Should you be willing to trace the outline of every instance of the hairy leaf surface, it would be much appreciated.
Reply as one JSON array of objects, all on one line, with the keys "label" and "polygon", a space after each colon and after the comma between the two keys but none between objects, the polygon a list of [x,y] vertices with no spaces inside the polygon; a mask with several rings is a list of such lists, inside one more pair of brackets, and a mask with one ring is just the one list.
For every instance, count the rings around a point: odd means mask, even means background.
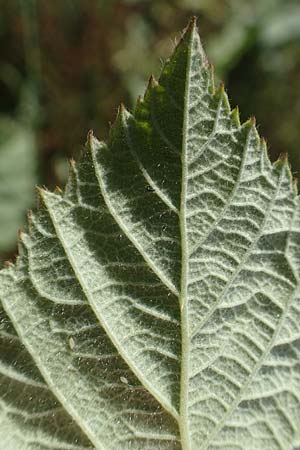
[{"label": "hairy leaf surface", "polygon": [[[253,119],[240,125],[237,109],[231,111],[223,85],[215,90],[212,71],[202,48],[193,19],[157,82],[152,77],[144,97],[139,99],[133,114],[121,107],[107,143],[99,142],[90,132],[84,154],[78,165],[72,164],[69,180],[64,193],[40,190],[41,205],[38,212],[30,215],[28,232],[20,237],[20,254],[17,264],[2,271],[0,277],[0,294],[4,308],[27,352],[24,358],[39,369],[41,376],[34,372],[33,379],[45,387],[49,404],[61,403],[63,419],[54,418],[45,431],[41,421],[26,421],[26,433],[62,438],[61,448],[93,447],[100,450],[216,450],[295,449],[299,446],[300,424],[300,215],[299,200],[285,156],[271,166],[264,141],[259,138]],[[30,403],[20,394],[11,399],[4,389],[1,393],[5,420],[11,421],[10,404],[21,415]],[[7,383],[15,354],[4,352],[3,376]],[[34,386],[32,408],[40,417],[41,393]],[[22,357],[13,370],[21,377],[24,365]],[[34,449],[47,449],[36,438]],[[14,420],[17,431],[25,425]]]}]

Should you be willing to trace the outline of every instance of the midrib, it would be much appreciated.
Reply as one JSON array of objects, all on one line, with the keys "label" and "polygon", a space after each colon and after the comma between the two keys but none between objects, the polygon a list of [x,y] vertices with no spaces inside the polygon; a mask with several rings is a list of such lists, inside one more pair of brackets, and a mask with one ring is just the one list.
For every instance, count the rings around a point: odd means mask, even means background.
[{"label": "midrib", "polygon": [[181,337],[182,341],[181,354],[181,371],[180,394],[180,421],[179,425],[182,450],[191,450],[191,440],[188,416],[188,402],[189,380],[189,331],[188,316],[187,293],[188,271],[188,244],[187,237],[186,214],[187,182],[187,143],[189,123],[189,106],[190,84],[192,42],[195,30],[195,23],[191,23],[192,29],[190,32],[189,41],[187,48],[188,53],[187,58],[187,66],[185,87],[184,102],[183,132],[181,161],[182,165],[182,182],[179,218],[181,238],[181,276],[180,297],[181,323]]}]

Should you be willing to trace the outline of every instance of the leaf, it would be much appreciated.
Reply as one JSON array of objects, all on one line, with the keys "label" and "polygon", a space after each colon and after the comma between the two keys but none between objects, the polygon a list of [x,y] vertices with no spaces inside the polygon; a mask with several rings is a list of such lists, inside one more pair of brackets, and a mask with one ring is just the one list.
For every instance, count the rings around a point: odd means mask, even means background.
[{"label": "leaf", "polygon": [[11,250],[14,247],[18,228],[24,223],[26,209],[32,205],[35,179],[35,152],[36,148],[34,136],[32,131],[19,123],[3,117],[0,120],[0,203],[1,207],[0,228],[0,252]]},{"label": "leaf", "polygon": [[29,231],[20,237],[20,255],[16,266],[1,271],[0,295],[3,305],[19,336],[54,395],[97,450],[180,450],[218,449],[251,450],[264,448],[272,450],[296,448],[299,442],[300,392],[300,314],[299,293],[300,243],[299,235],[300,215],[299,202],[286,157],[282,157],[272,166],[268,158],[265,141],[259,139],[253,118],[241,126],[237,109],[231,111],[223,86],[214,89],[212,70],[202,49],[193,19],[157,82],[151,77],[144,99],[139,99],[133,115],[121,107],[107,144],[99,142],[90,132],[86,150],[79,165],[72,163],[69,180],[64,193],[40,190],[41,208],[29,217]]}]

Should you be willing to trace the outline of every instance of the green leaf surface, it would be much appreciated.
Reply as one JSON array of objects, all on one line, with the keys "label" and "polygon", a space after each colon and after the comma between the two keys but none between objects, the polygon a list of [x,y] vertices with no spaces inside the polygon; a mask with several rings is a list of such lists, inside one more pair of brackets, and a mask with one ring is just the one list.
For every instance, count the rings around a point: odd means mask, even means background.
[{"label": "green leaf surface", "polygon": [[[40,190],[41,205],[38,213],[30,215],[28,232],[20,237],[20,254],[17,264],[2,271],[0,277],[0,295],[4,308],[21,340],[49,388],[67,414],[72,417],[84,437],[98,450],[224,450],[293,450],[300,444],[300,312],[299,283],[300,261],[300,204],[285,156],[271,166],[264,141],[260,140],[253,120],[240,124],[237,110],[231,111],[223,85],[215,90],[212,71],[202,48],[194,20],[192,20],[157,82],[151,77],[144,99],[139,99],[133,114],[121,107],[106,145],[89,133],[86,151],[78,165],[72,164],[69,180],[64,193]],[[40,425],[28,423],[29,433],[41,430]],[[22,409],[22,397],[16,396],[16,408]],[[34,400],[40,404],[38,391]],[[4,391],[3,402],[8,402]]]}]

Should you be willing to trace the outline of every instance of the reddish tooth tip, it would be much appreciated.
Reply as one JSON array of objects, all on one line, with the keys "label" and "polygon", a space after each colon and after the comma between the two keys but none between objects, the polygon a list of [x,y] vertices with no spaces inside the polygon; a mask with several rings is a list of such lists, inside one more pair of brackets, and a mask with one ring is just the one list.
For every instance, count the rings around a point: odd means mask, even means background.
[{"label": "reddish tooth tip", "polygon": [[187,30],[188,31],[192,30],[197,24],[197,18],[194,14],[194,16],[192,16],[188,25]]},{"label": "reddish tooth tip", "polygon": [[279,159],[279,160],[284,161],[288,160],[288,153],[286,152],[284,152],[280,154]]}]

